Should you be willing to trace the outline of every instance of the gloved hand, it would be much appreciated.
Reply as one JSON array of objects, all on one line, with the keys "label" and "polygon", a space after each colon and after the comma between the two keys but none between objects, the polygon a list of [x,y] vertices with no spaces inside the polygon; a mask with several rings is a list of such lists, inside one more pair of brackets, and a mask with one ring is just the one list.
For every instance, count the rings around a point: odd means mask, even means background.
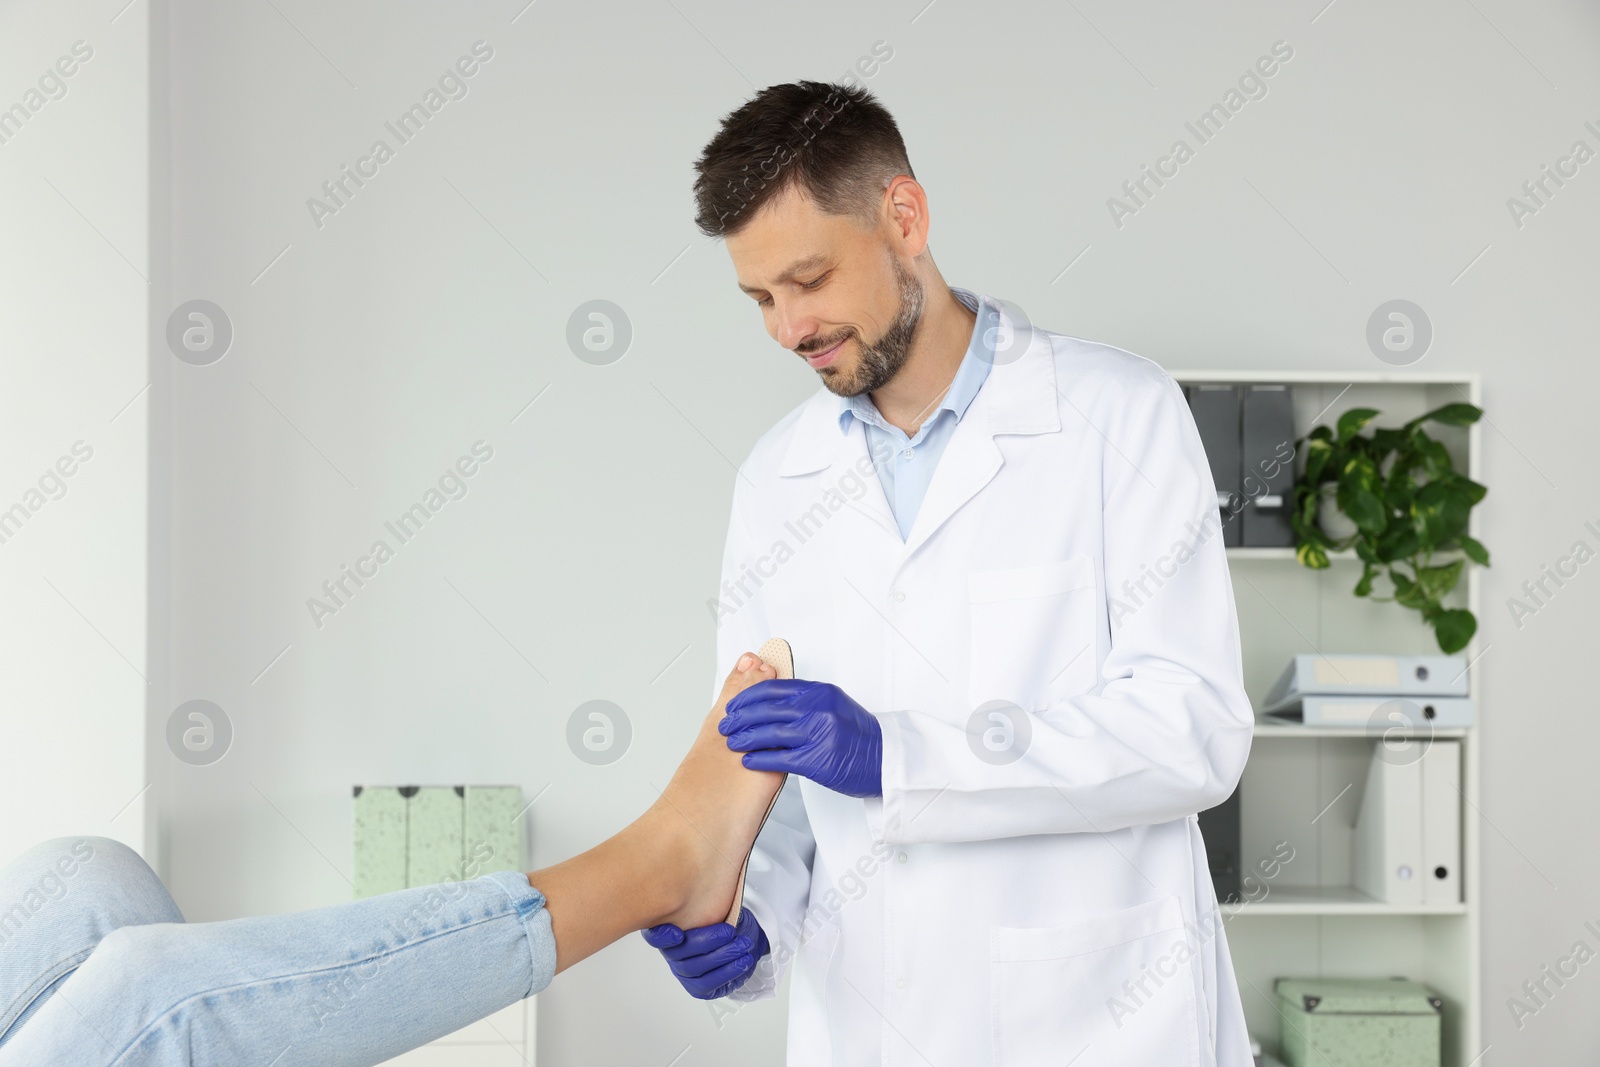
[{"label": "gloved hand", "polygon": [[741,762],[749,769],[795,773],[848,796],[869,797],[882,795],[882,733],[879,721],[834,684],[796,679],[776,679],[757,682],[729,700],[718,728],[732,750],[746,753]]},{"label": "gloved hand", "polygon": [[686,931],[673,924],[663,924],[641,931],[647,943],[662,952],[673,974],[693,997],[705,1000],[722,998],[742,986],[754,971],[759,960],[771,950],[767,938],[749,908],[742,908],[737,928],[724,922]]}]

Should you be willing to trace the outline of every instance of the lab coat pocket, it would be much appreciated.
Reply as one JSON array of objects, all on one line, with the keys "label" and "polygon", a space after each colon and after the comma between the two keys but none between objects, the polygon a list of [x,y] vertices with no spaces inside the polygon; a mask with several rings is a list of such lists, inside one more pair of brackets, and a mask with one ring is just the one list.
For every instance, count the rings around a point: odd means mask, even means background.
[{"label": "lab coat pocket", "polygon": [[1028,1067],[1048,1063],[1071,1063],[1076,1067],[1138,1064],[1199,1065],[1197,999],[1190,960],[1196,951],[1186,935],[1179,898],[1173,895],[1118,911],[1090,916],[1069,926],[1035,929],[996,927],[991,936],[991,1017],[996,1067]]},{"label": "lab coat pocket", "polygon": [[968,573],[971,626],[968,696],[972,709],[992,700],[1007,700],[1029,711],[1042,710],[1053,702],[1088,691],[1096,682],[1095,632],[1097,616],[1094,560],[1088,555],[1022,567],[975,570]]}]

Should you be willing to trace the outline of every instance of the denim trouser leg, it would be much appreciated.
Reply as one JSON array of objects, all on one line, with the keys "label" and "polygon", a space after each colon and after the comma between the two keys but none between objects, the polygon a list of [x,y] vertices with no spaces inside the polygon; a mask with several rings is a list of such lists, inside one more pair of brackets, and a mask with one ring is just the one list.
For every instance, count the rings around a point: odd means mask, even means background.
[{"label": "denim trouser leg", "polygon": [[30,850],[0,872],[0,1048],[37,1011],[108,934],[121,927],[166,922],[183,922],[181,913],[160,881],[138,855],[120,843],[102,837],[52,839]]},{"label": "denim trouser leg", "polygon": [[[413,889],[306,912],[210,923],[163,922],[121,927],[106,933],[88,957],[0,1047],[0,1067],[62,1063],[82,1067],[347,1067],[375,1064],[475,1021],[544,988],[555,971],[555,946],[542,895],[519,872],[500,872],[476,879]],[[48,908],[33,917],[48,922]]]}]

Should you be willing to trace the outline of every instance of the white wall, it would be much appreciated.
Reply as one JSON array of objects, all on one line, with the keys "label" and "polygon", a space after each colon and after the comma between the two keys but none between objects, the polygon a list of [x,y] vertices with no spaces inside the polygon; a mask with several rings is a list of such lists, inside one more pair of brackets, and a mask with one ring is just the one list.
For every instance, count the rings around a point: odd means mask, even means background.
[{"label": "white wall", "polygon": [[[1363,340],[1368,314],[1397,296],[1426,308],[1437,335],[1420,368],[1484,373],[1485,539],[1495,556],[1483,588],[1484,1063],[1574,1062],[1593,1046],[1600,978],[1583,971],[1519,1029],[1504,1003],[1599,921],[1600,860],[1582,835],[1597,804],[1594,702],[1577,669],[1593,651],[1600,577],[1591,565],[1518,628],[1504,602],[1600,521],[1586,431],[1598,382],[1592,332],[1600,163],[1588,165],[1519,229],[1505,201],[1580,138],[1600,149],[1594,9],[1577,5],[1297,3],[1002,5],[943,2],[763,8],[723,3],[343,5],[155,2],[155,258],[152,337],[179,302],[205,297],[227,310],[236,338],[223,360],[197,368],[156,353],[152,481],[152,734],[176,702],[205,697],[226,709],[236,736],[222,761],[199,768],[156,753],[166,876],[191,919],[323,905],[349,897],[349,785],[360,781],[519,782],[532,798],[536,865],[593,844],[646,806],[675,765],[712,688],[709,614],[734,464],[760,432],[814,388],[814,376],[766,338],[721,249],[693,230],[690,165],[722,114],[773,81],[837,77],[882,39],[895,55],[869,83],[898,117],[934,212],[933,249],[950,282],[1015,300],[1044,326],[1121,345],[1174,367],[1383,369]],[[146,287],[106,245],[144,264],[142,2],[110,24],[116,5],[0,9],[0,101],[18,93],[77,37],[93,40],[97,58],[0,156],[6,387],[0,398],[0,502],[9,502],[79,436],[96,443],[96,459],[0,553],[7,843],[108,817],[103,800],[138,789],[127,753],[144,684],[84,621],[143,669],[144,401],[107,420],[146,381],[139,351]],[[720,1028],[632,938],[573,971],[541,998],[542,1063],[774,1063],[784,1024],[776,1005],[750,1007]],[[314,626],[305,602],[480,439],[495,458],[337,614]],[[1295,56],[1143,209],[1116,227],[1105,203],[1279,39]],[[351,163],[476,40],[494,57],[342,210],[315,226],[305,200]],[[617,701],[633,720],[632,750],[607,768],[579,763],[563,740],[569,712],[595,697]],[[571,310],[594,297],[616,301],[633,320],[633,347],[611,367],[580,363],[563,340]],[[47,176],[103,234],[94,235],[43,181]]]},{"label": "white wall", "polygon": [[7,858],[46,836],[89,833],[110,836],[142,849],[146,844],[145,710],[148,692],[146,566],[149,400],[145,327],[149,299],[147,29],[143,7],[117,17],[101,3],[0,4],[0,606],[0,854]]}]

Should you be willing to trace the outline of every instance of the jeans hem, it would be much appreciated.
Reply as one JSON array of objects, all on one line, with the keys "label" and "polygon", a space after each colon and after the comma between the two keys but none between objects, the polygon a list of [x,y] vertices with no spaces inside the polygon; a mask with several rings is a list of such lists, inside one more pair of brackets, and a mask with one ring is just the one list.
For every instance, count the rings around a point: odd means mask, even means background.
[{"label": "jeans hem", "polygon": [[552,926],[544,895],[529,882],[526,874],[514,871],[501,871],[482,876],[498,885],[512,901],[516,915],[522,922],[528,941],[532,977],[528,991],[523,994],[524,999],[547,988],[554,976],[556,967],[556,949]]}]

